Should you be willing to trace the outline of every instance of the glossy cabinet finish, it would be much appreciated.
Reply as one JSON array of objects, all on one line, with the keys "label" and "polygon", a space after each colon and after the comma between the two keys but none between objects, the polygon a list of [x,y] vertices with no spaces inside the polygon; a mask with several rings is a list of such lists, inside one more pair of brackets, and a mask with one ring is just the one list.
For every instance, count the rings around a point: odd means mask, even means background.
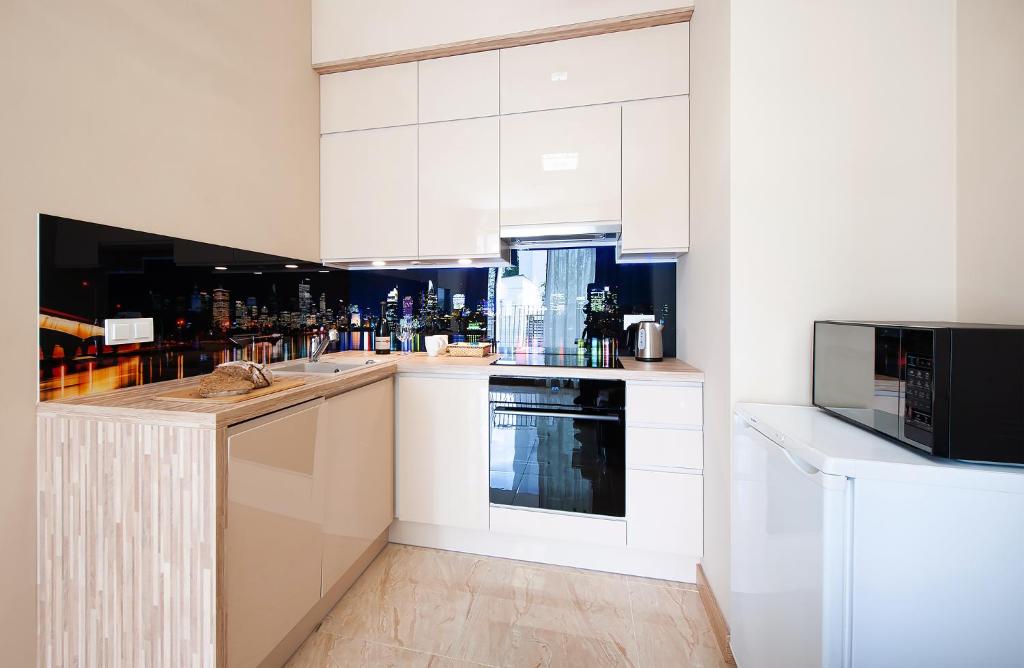
[{"label": "glossy cabinet finish", "polygon": [[322,529],[322,594],[326,595],[346,572],[390,525],[394,517],[394,380],[389,378],[326,400],[323,412],[322,428],[320,433],[322,474],[325,502]]},{"label": "glossy cabinet finish", "polygon": [[703,423],[702,403],[703,399],[703,388],[699,385],[673,385],[657,383],[635,382],[627,382],[627,425],[631,427],[636,426],[666,426],[701,427]]},{"label": "glossy cabinet finish", "polygon": [[397,517],[403,521],[472,529],[488,530],[489,514],[488,453],[488,387],[486,378],[460,378],[437,376],[399,375],[397,383]]},{"label": "glossy cabinet finish", "polygon": [[492,117],[431,124],[420,127],[419,152],[419,255],[423,257],[467,257],[498,256],[499,249],[499,118]]},{"label": "glossy cabinet finish", "polygon": [[700,556],[703,549],[703,476],[699,474],[680,473],[634,469],[627,469],[627,544],[629,548],[653,552]]},{"label": "glossy cabinet finish", "polygon": [[401,64],[320,76],[321,133],[328,133],[413,124],[417,123],[417,63]]},{"label": "glossy cabinet finish", "polygon": [[684,96],[631,102],[622,105],[622,213],[621,250],[622,254],[652,252],[687,251],[689,243],[689,97]]},{"label": "glossy cabinet finish", "polygon": [[417,254],[418,217],[417,204],[417,126],[408,126],[325,135],[321,137],[321,255],[324,260],[414,258]]},{"label": "glossy cabinet finish", "polygon": [[702,470],[703,464],[703,432],[695,429],[685,429],[629,427],[626,433],[626,447],[627,467],[645,467]]},{"label": "glossy cabinet finish", "polygon": [[419,122],[423,123],[497,115],[499,111],[499,95],[498,50],[422,61],[419,64]]},{"label": "glossy cabinet finish", "polygon": [[619,221],[621,211],[620,188],[620,107],[613,105],[522,114],[501,117],[501,225]]},{"label": "glossy cabinet finish", "polygon": [[227,666],[256,666],[320,599],[323,507],[322,486],[316,470],[321,399],[295,409],[287,409],[228,430],[227,521],[225,532],[225,582],[227,621]]},{"label": "glossy cabinet finish", "polygon": [[676,24],[501,50],[501,114],[687,94],[689,86],[689,23]]},{"label": "glossy cabinet finish", "polygon": [[519,508],[499,507],[490,508],[490,528],[492,532],[578,543],[622,547],[626,546],[627,526],[625,521],[601,516],[527,510]]}]

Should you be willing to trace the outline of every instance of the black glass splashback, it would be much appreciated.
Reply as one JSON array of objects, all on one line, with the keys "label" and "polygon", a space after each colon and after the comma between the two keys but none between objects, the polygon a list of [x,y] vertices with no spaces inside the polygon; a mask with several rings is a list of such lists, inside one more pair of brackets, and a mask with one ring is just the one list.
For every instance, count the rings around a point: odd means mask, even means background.
[{"label": "black glass splashback", "polygon": [[[614,336],[621,328],[622,315],[635,312],[653,313],[666,322],[666,355],[674,354],[675,265],[616,265],[612,248],[588,248],[514,253],[514,265],[503,269],[476,268],[354,271],[335,270],[310,262],[127,229],[43,215],[39,224],[39,361],[40,399],[46,400],[207,373],[220,363],[240,359],[274,362],[306,356],[310,338],[323,328],[338,328],[342,336],[328,351],[371,348],[371,326],[385,301],[395,350],[421,351],[426,333],[446,333],[454,340],[473,338],[495,340],[502,350],[519,354],[595,352],[589,341]],[[104,320],[117,317],[153,317],[153,342],[107,347],[103,335]]]}]

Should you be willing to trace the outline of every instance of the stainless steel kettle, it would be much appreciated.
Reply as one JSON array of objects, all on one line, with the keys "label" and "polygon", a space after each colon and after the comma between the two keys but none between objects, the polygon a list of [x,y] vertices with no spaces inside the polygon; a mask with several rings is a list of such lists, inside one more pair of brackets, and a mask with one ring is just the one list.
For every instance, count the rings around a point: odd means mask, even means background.
[{"label": "stainless steel kettle", "polygon": [[635,342],[635,359],[639,361],[652,362],[661,361],[663,357],[663,333],[664,325],[651,321],[632,323],[627,332],[627,348],[631,340]]}]

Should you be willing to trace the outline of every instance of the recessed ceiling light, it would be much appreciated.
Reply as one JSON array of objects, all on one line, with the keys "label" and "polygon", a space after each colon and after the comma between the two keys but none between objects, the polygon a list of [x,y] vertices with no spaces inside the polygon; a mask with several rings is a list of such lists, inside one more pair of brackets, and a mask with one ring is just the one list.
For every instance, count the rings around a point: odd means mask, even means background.
[{"label": "recessed ceiling light", "polygon": [[214,269],[217,270],[221,271],[225,271],[229,268],[225,266],[215,266]]},{"label": "recessed ceiling light", "polygon": [[287,264],[286,263],[285,268],[290,269],[297,269],[298,267],[298,265],[294,264]]},{"label": "recessed ceiling light", "polygon": [[472,263],[472,260],[468,258],[462,258],[458,260],[458,263],[462,265],[467,265]]},{"label": "recessed ceiling light", "polygon": [[379,260],[372,262],[372,265],[378,267],[386,266],[386,262]]},{"label": "recessed ceiling light", "polygon": [[416,265],[420,264],[420,262],[415,260],[410,262],[411,265]]},{"label": "recessed ceiling light", "polygon": [[253,271],[254,275],[262,275],[263,272],[261,271]]},{"label": "recessed ceiling light", "polygon": [[329,270],[324,269],[322,270],[318,270],[318,273],[329,273]]}]

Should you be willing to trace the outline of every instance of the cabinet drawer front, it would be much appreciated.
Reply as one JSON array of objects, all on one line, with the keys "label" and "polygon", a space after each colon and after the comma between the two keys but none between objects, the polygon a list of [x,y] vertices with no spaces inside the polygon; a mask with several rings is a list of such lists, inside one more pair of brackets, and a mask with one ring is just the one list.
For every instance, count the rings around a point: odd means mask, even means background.
[{"label": "cabinet drawer front", "polygon": [[622,547],[626,545],[626,522],[612,519],[555,513],[499,507],[490,507],[490,530],[494,532],[581,543],[586,543]]},{"label": "cabinet drawer front", "polygon": [[500,53],[501,114],[684,94],[688,92],[689,23],[676,24],[506,49]]},{"label": "cabinet drawer front", "polygon": [[641,426],[660,425],[701,427],[703,423],[702,412],[702,388],[698,387],[627,383],[627,424]]},{"label": "cabinet drawer front", "polygon": [[419,122],[423,123],[497,115],[499,90],[498,79],[498,51],[483,52],[422,61],[419,64]]},{"label": "cabinet drawer front", "polygon": [[621,111],[619,106],[603,106],[515,115],[501,118],[500,157],[501,226],[555,223],[572,223],[619,220],[621,213],[620,127]]},{"label": "cabinet drawer front", "polygon": [[627,442],[626,447],[627,467],[658,467],[692,469],[702,469],[703,461],[703,432],[695,430],[631,427],[627,428]]},{"label": "cabinet drawer front", "polygon": [[693,474],[627,469],[627,547],[641,550],[701,557],[703,546],[703,477],[698,474]]},{"label": "cabinet drawer front", "polygon": [[417,123],[417,62],[324,75],[320,77],[321,133],[328,133],[411,124]]}]

